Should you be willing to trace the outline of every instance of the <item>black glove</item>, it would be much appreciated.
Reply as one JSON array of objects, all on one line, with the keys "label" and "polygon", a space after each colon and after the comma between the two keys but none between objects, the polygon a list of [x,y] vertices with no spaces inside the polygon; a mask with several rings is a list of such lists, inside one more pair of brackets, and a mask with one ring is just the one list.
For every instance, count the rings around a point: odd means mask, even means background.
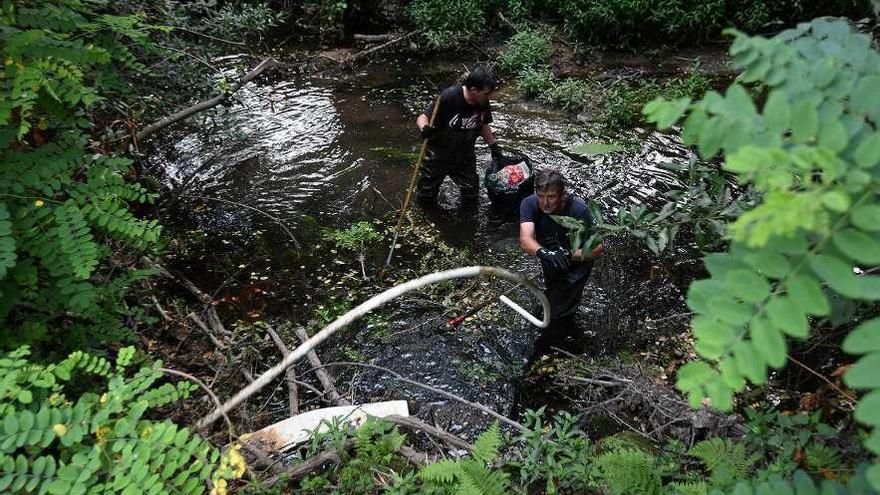
[{"label": "black glove", "polygon": [[503,154],[500,145],[496,142],[495,142],[489,146],[490,151],[492,160],[496,162],[500,162],[503,158]]},{"label": "black glove", "polygon": [[548,263],[553,268],[559,270],[565,270],[569,268],[571,263],[567,252],[563,249],[551,251],[541,247],[536,254],[540,259]]},{"label": "black glove", "polygon": [[435,131],[435,129],[432,125],[428,124],[427,124],[420,129],[420,134],[423,139],[430,139],[433,135]]}]

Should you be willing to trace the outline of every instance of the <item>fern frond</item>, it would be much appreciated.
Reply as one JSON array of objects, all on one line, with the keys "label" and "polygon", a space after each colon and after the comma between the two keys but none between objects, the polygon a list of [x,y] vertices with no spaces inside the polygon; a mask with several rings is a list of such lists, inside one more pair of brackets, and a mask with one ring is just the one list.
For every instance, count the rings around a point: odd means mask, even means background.
[{"label": "fern frond", "polygon": [[462,472],[461,481],[462,485],[471,486],[478,491],[474,492],[483,495],[505,495],[511,492],[508,474],[498,470],[490,470],[478,461],[466,461],[462,463]]},{"label": "fern frond", "polygon": [[444,459],[424,467],[419,472],[419,477],[424,480],[429,481],[447,484],[452,484],[461,473],[461,468],[459,464],[448,459]]},{"label": "fern frond", "polygon": [[643,451],[632,449],[623,449],[601,455],[596,461],[602,477],[613,495],[653,495],[659,493],[662,485],[657,464],[655,457]]},{"label": "fern frond", "polygon": [[498,455],[498,449],[501,443],[500,432],[500,428],[497,419],[486,431],[479,436],[474,445],[473,455],[475,459],[479,460],[485,463],[491,463]]},{"label": "fern frond", "polygon": [[805,451],[806,463],[809,468],[814,471],[825,470],[835,470],[840,469],[843,465],[840,451],[832,446],[817,442],[813,442],[806,446]]},{"label": "fern frond", "polygon": [[690,449],[689,454],[699,458],[711,473],[713,485],[720,487],[728,487],[747,477],[754,459],[747,457],[744,444],[735,442],[728,438],[715,437],[711,439],[699,442]]},{"label": "fern frond", "polygon": [[693,481],[689,482],[673,482],[668,484],[667,488],[671,493],[671,495],[707,495],[709,490],[709,485],[703,481]]}]

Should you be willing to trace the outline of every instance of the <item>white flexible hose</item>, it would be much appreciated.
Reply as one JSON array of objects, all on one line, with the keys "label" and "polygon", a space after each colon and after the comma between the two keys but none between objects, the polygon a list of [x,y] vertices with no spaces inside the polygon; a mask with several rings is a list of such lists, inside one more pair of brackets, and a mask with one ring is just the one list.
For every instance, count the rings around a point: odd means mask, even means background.
[{"label": "white flexible hose", "polygon": [[408,292],[442,281],[461,278],[468,278],[482,275],[504,279],[524,286],[540,300],[543,310],[543,321],[536,325],[545,329],[550,323],[550,304],[544,293],[523,276],[498,267],[480,266],[470,266],[432,273],[391,288],[367,300],[335,320],[291,352],[280,362],[265,372],[223,404],[220,408],[213,411],[200,420],[197,426],[201,428],[208,426],[272,381],[292,365],[338,330],[350,324],[374,309]]}]

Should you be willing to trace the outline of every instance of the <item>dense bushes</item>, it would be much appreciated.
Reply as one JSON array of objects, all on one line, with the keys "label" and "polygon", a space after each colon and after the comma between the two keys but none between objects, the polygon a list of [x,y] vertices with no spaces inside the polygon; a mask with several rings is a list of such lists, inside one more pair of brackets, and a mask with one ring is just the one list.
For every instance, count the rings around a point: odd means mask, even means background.
[{"label": "dense bushes", "polygon": [[96,12],[88,3],[48,2],[15,2],[4,7],[2,21],[5,76],[0,81],[0,91],[5,95],[0,104],[0,246],[0,346],[46,341],[58,346],[76,348],[124,337],[123,316],[137,316],[137,306],[126,308],[121,299],[132,283],[148,274],[131,263],[114,267],[110,257],[135,254],[156,246],[160,230],[156,221],[139,219],[128,209],[131,204],[152,202],[155,196],[139,185],[126,182],[132,161],[88,148],[89,116],[129,90],[121,76],[143,70],[128,47],[144,44],[143,31],[149,29],[140,15],[120,16]]},{"label": "dense bushes", "polygon": [[428,45],[434,48],[452,48],[460,46],[487,28],[486,15],[483,4],[480,0],[416,0],[407,8],[416,26],[422,30]]}]

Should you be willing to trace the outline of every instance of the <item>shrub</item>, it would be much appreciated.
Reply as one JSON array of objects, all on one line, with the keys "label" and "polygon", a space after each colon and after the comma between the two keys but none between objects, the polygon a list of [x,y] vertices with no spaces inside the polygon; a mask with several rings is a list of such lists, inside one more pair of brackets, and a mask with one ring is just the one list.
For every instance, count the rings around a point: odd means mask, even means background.
[{"label": "shrub", "polygon": [[[124,374],[134,355],[134,348],[121,349],[115,363],[77,351],[58,363],[43,365],[28,361],[29,349],[24,347],[0,357],[0,372],[4,384],[0,401],[0,491],[7,493],[81,494],[86,493],[204,493],[207,479],[212,479],[217,487],[225,486],[226,479],[242,477],[245,469],[244,460],[235,447],[221,459],[220,452],[199,436],[167,420],[145,420],[145,413],[188,396],[195,387],[188,383],[154,385],[163,375],[160,362],[142,368],[129,379]],[[83,383],[91,380],[106,383],[102,386],[83,392]]]},{"label": "shrub", "polygon": [[[754,187],[760,199],[729,226],[731,245],[727,252],[712,254],[703,259],[711,277],[690,284],[687,305],[697,314],[691,323],[700,360],[687,364],[678,370],[677,387],[687,394],[695,407],[707,400],[717,409],[728,410],[734,406],[734,394],[752,384],[764,384],[769,368],[782,368],[788,361],[788,338],[803,340],[810,335],[810,318],[832,315],[831,297],[864,305],[846,324],[855,326],[842,343],[843,351],[860,357],[844,375],[844,384],[866,391],[855,410],[855,419],[875,429],[865,444],[874,454],[880,453],[880,387],[875,369],[880,359],[880,323],[875,306],[880,297],[880,278],[866,269],[880,264],[880,182],[877,178],[880,165],[880,93],[880,55],[869,36],[853,32],[845,21],[816,20],[767,39],[732,31],[735,39],[730,49],[735,65],[744,71],[723,95],[713,91],[693,104],[689,98],[651,101],[645,108],[646,116],[664,130],[685,116],[682,134],[685,143],[695,146],[704,160],[723,153],[723,169],[736,175],[740,187]],[[874,464],[865,474],[875,488],[880,488],[880,465]],[[754,96],[740,83],[752,85]],[[759,98],[764,101],[761,110],[754,102]]]},{"label": "shrub", "polygon": [[117,16],[102,13],[84,2],[49,1],[43,2],[15,2],[3,8],[5,76],[0,81],[0,194],[0,333],[3,337],[0,346],[11,348],[20,343],[45,342],[67,349],[119,339],[127,334],[121,316],[136,316],[121,301],[130,285],[150,272],[116,268],[109,263],[110,254],[136,254],[156,246],[160,232],[156,221],[139,219],[129,209],[131,203],[151,203],[156,195],[125,180],[133,165],[129,159],[86,149],[90,124],[84,117],[98,110],[105,100],[129,90],[122,75],[137,73],[143,69],[131,53],[130,46],[148,44],[144,33],[149,29],[141,15]]},{"label": "shrub", "polygon": [[678,37],[702,36],[718,30],[724,14],[724,0],[601,0],[586,2],[575,0],[561,0],[560,11],[564,18],[567,31],[576,38],[598,43],[625,44],[642,39],[645,35],[661,33]]},{"label": "shrub", "polygon": [[516,86],[525,96],[532,97],[542,95],[552,88],[554,81],[553,73],[549,69],[543,68],[527,68],[517,73]]},{"label": "shrub", "polygon": [[700,97],[710,88],[710,80],[700,72],[697,65],[690,72],[688,76],[683,78],[674,78],[661,85],[653,80],[640,81],[633,84],[620,80],[612,84],[604,96],[603,108],[599,118],[606,127],[618,128],[631,127],[644,122],[641,110],[649,101],[659,97],[671,99],[687,97],[691,98]]},{"label": "shrub", "polygon": [[590,95],[591,89],[588,83],[582,80],[573,78],[569,78],[553,85],[540,99],[545,102],[556,106],[566,110],[575,111],[583,109],[587,104],[588,95]]},{"label": "shrub", "polygon": [[525,29],[515,34],[508,42],[499,59],[501,66],[505,69],[512,72],[521,72],[527,69],[532,69],[547,62],[553,53],[552,36],[552,29],[543,28]]},{"label": "shrub", "polygon": [[427,42],[428,46],[439,49],[452,48],[459,46],[469,40],[482,31],[486,24],[486,17],[481,0],[417,0],[408,6],[408,12],[417,27],[422,30]]}]

